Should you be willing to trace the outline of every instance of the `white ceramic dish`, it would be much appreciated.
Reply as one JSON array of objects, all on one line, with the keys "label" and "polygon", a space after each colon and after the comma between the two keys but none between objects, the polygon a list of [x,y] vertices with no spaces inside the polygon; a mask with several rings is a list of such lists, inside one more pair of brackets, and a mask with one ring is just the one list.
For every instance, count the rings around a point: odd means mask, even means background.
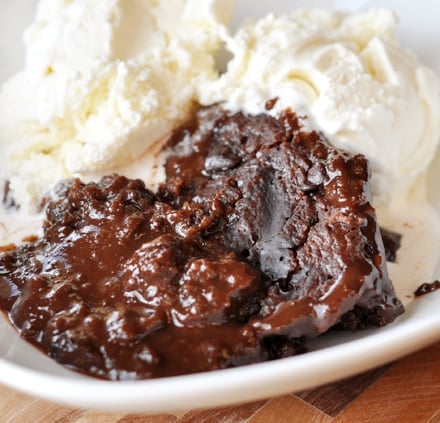
[{"label": "white ceramic dish", "polygon": [[[440,291],[423,297],[408,304],[406,313],[393,324],[381,329],[353,334],[347,333],[323,337],[312,346],[313,351],[300,356],[228,370],[162,379],[131,382],[113,382],[101,381],[70,372],[54,362],[20,339],[4,318],[0,316],[0,382],[25,392],[76,407],[128,412],[157,412],[215,406],[257,399],[308,388],[354,374],[395,359],[440,339]],[[440,28],[437,24],[437,18],[440,14],[440,5],[430,0],[420,0],[416,2],[409,0],[307,0],[287,2],[283,0],[246,1],[239,0],[234,22],[235,26],[245,16],[257,17],[269,12],[288,12],[300,6],[334,7],[347,10],[357,10],[375,6],[384,6],[394,9],[401,18],[400,35],[403,43],[417,52],[422,61],[432,66],[440,73]],[[21,67],[23,52],[19,44],[22,31],[32,18],[36,2],[28,0],[0,0],[0,26],[2,33],[0,40],[0,82]],[[431,183],[431,194],[436,204],[440,204],[440,192],[435,183]],[[420,233],[414,242],[427,243],[424,234]],[[436,166],[432,173],[432,178],[440,177]]]}]

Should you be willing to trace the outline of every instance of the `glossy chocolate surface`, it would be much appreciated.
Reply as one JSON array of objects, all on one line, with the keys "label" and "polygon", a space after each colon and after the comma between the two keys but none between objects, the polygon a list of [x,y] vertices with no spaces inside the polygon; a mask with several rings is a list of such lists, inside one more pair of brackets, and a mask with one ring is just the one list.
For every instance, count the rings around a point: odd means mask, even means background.
[{"label": "glossy chocolate surface", "polygon": [[415,296],[418,297],[422,296],[440,289],[440,281],[438,280],[437,280],[430,283],[424,283],[419,286],[414,293]]},{"label": "glossy chocolate surface", "polygon": [[318,133],[303,131],[294,114],[288,112],[280,118],[227,113],[218,106],[200,109],[192,121],[175,131],[168,146],[167,179],[156,194],[147,190],[142,182],[115,175],[108,176],[96,183],[83,184],[79,179],[59,184],[56,196],[47,203],[43,237],[0,256],[0,303],[22,336],[68,367],[99,377],[111,379],[134,379],[174,375],[235,366],[287,356],[304,351],[304,337],[319,335],[335,325],[352,329],[387,324],[403,311],[386,273],[384,250],[368,191],[368,165],[362,156],[350,156],[330,147]]}]

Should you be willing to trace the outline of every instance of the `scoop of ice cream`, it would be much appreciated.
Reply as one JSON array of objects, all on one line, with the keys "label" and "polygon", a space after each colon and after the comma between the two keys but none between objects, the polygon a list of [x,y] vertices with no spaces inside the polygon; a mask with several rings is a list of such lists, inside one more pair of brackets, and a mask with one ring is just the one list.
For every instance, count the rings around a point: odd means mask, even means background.
[{"label": "scoop of ice cream", "polygon": [[288,107],[309,116],[309,120],[323,132],[335,146],[357,153],[364,153],[371,162],[373,196],[377,205],[404,198],[418,175],[424,171],[432,158],[439,139],[440,97],[439,81],[431,70],[421,65],[413,54],[399,45],[396,36],[397,19],[390,11],[376,10],[354,15],[318,10],[301,10],[290,16],[278,17],[270,15],[254,23],[249,23],[226,41],[232,56],[226,71],[219,79],[200,90],[201,101],[205,104],[222,101],[232,110],[243,109],[253,114],[263,112],[267,99],[279,98],[270,113],[275,114]]},{"label": "scoop of ice cream", "polygon": [[166,1],[140,0],[78,0],[74,2],[62,0],[42,0],[39,4],[35,21],[25,34],[26,54],[26,68],[6,83],[0,96],[0,133],[2,141],[12,145],[10,165],[13,170],[10,184],[15,200],[25,207],[35,202],[43,192],[60,178],[121,165],[141,156],[152,144],[167,135],[174,125],[186,117],[196,99],[196,86],[217,77],[213,56],[219,45],[221,32],[229,18],[232,2],[216,0],[170,0]]}]

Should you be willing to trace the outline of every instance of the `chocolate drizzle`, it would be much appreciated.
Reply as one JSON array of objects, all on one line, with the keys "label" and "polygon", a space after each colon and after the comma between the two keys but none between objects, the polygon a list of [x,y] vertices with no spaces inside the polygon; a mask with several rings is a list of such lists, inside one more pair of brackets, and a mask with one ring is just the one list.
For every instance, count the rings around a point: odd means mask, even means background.
[{"label": "chocolate drizzle", "polygon": [[424,283],[419,286],[414,293],[415,296],[418,297],[422,296],[440,289],[440,281],[437,280],[430,283]]}]

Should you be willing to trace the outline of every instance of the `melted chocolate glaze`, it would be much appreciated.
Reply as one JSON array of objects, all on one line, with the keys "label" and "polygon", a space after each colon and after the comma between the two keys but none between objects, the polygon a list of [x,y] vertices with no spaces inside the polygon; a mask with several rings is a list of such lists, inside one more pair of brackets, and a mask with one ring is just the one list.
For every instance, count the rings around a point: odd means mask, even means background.
[{"label": "melted chocolate glaze", "polygon": [[439,289],[440,289],[440,281],[437,280],[430,283],[424,283],[420,285],[414,293],[415,296],[418,297],[435,291]]},{"label": "melted chocolate glaze", "polygon": [[65,366],[99,377],[111,379],[133,379],[173,375],[229,367],[287,356],[304,351],[304,337],[320,335],[336,324],[351,329],[388,323],[403,311],[386,273],[383,246],[368,192],[368,166],[363,156],[352,157],[330,147],[320,134],[303,132],[294,114],[287,113],[278,120],[265,115],[251,117],[240,113],[233,115],[216,106],[200,109],[192,121],[175,132],[168,147],[167,180],[154,195],[142,182],[115,175],[105,177],[97,183],[85,184],[76,179],[59,184],[55,197],[47,203],[43,237],[0,256],[0,304],[23,336]]}]

